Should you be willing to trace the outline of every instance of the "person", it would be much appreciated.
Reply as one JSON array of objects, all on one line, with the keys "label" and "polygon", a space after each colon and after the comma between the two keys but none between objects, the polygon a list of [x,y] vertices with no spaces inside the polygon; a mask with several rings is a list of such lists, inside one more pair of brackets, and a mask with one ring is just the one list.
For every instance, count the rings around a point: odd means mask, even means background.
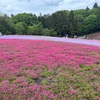
[{"label": "person", "polygon": [[2,36],[2,33],[0,31],[0,36]]},{"label": "person", "polygon": [[68,34],[65,34],[65,38],[68,38]]},{"label": "person", "polygon": [[88,39],[88,36],[85,36],[85,39]]},{"label": "person", "polygon": [[76,34],[75,36],[74,34],[74,38],[77,38]]}]

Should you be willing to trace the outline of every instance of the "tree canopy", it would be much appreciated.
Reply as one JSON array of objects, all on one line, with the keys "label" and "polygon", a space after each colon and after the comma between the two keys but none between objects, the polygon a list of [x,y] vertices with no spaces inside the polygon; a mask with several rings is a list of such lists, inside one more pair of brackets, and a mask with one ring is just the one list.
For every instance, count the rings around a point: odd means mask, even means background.
[{"label": "tree canopy", "polygon": [[67,33],[69,37],[73,37],[75,35],[80,36],[93,33],[98,32],[100,31],[100,8],[96,2],[91,10],[89,7],[86,7],[86,9],[71,10],[71,11],[66,10],[58,11],[50,15],[51,14],[43,15],[40,13],[39,17],[34,14],[30,13],[22,13],[15,15],[12,14],[11,17],[9,17],[6,15],[0,15],[0,32],[4,33],[2,34],[7,34],[7,35],[11,34],[28,35],[38,35],[55,36],[65,36]]}]

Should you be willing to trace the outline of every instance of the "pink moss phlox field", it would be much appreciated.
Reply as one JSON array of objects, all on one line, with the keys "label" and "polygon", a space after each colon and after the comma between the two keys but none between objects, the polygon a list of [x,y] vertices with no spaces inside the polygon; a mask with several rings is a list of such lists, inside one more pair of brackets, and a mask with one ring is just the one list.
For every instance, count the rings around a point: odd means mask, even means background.
[{"label": "pink moss phlox field", "polygon": [[[80,76],[84,75],[82,71],[78,72],[82,67],[84,65],[88,67],[94,64],[100,64],[100,47],[84,45],[69,43],[57,42],[38,40],[28,40],[8,39],[4,39],[0,40],[0,99],[5,100],[21,100],[20,97],[23,100],[67,100],[65,99],[71,100],[75,97],[72,96],[69,98],[70,95],[75,95],[76,97],[79,93],[78,94],[78,90],[75,86],[73,90],[71,87],[69,82],[68,85],[68,91],[59,90],[60,92],[61,93],[56,92],[58,91],[51,88],[55,86],[55,84],[50,83],[51,81],[56,82],[56,80],[52,77],[61,76],[59,75],[66,76],[70,76],[70,72],[65,72],[63,69],[62,71],[64,75],[60,74],[59,68],[63,68],[67,70],[74,70],[76,74]],[[97,73],[100,69],[99,67],[97,68],[93,68],[93,73]],[[93,97],[95,100],[99,100],[100,98],[98,95]],[[91,78],[87,75],[87,79],[83,81],[86,82]],[[100,86],[99,88],[98,84],[96,88],[99,93],[100,91]],[[99,77],[94,75],[91,79],[96,78],[96,79]],[[76,77],[71,77],[73,82],[74,82]],[[94,83],[91,83],[91,86],[94,86]],[[56,72],[59,71],[59,73]],[[65,84],[66,83],[62,84],[65,85]],[[81,98],[81,96],[78,97]],[[69,81],[70,83],[70,78]]]}]

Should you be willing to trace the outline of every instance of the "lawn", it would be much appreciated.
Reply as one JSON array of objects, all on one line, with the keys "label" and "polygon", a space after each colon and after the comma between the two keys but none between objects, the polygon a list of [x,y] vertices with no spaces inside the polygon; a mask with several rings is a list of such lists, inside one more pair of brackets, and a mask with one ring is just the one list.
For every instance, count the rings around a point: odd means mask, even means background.
[{"label": "lawn", "polygon": [[29,40],[9,39],[1,39],[0,42],[0,100],[100,100],[100,47],[98,46],[93,46],[78,44],[61,42],[57,42],[40,40]]}]

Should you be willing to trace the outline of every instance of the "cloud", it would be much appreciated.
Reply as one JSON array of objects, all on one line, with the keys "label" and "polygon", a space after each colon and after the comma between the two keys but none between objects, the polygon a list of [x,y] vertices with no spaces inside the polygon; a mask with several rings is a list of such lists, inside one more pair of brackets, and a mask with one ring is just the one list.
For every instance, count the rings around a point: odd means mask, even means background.
[{"label": "cloud", "polygon": [[26,12],[31,13],[38,15],[39,15],[40,11],[42,14],[48,14],[48,13],[50,14],[56,12],[54,11],[63,10],[68,10],[81,9],[86,8],[88,5],[91,9],[93,5],[96,1],[100,6],[100,0],[0,0],[0,12],[5,13],[9,14],[7,15],[14,14],[22,13]]},{"label": "cloud", "polygon": [[46,1],[43,0],[43,3],[47,6],[59,6],[60,2],[62,2],[62,0],[44,0]]},{"label": "cloud", "polygon": [[20,2],[20,1],[23,2],[21,1],[28,2],[33,1],[31,0],[16,0]]},{"label": "cloud", "polygon": [[15,8],[11,5],[8,5],[6,8],[7,11],[9,12],[13,12],[13,8]]},{"label": "cloud", "polygon": [[91,8],[92,8],[94,3],[96,3],[97,2],[100,6],[100,0],[64,0],[59,4],[61,5],[57,8],[62,9],[63,9],[67,10],[65,9],[69,10],[80,9],[85,9],[88,5],[90,9]]}]

